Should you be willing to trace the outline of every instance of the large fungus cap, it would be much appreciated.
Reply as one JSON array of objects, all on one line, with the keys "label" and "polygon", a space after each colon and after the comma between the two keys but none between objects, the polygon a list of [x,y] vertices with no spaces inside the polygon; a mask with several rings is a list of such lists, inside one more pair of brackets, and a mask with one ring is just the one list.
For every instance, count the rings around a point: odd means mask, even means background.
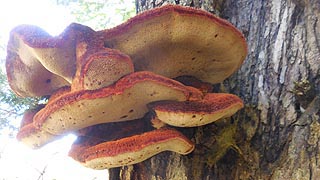
[{"label": "large fungus cap", "polygon": [[105,40],[105,46],[109,48],[115,48],[127,54],[132,58],[136,71],[151,71],[164,76],[172,78],[179,76],[186,75],[193,76],[203,81],[211,83],[220,83],[239,68],[247,55],[247,45],[245,39],[239,30],[236,29],[232,24],[205,11],[193,8],[174,5],[167,5],[161,7],[146,11],[132,18],[127,22],[112,29],[98,32]]},{"label": "large fungus cap", "polygon": [[141,162],[155,155],[164,151],[171,151],[179,153],[184,155],[192,152],[194,148],[194,144],[187,138],[179,132],[173,129],[169,129],[161,129],[155,130],[141,134],[127,137],[112,141],[102,142],[100,138],[89,136],[85,136],[81,137],[73,144],[69,154],[71,157],[80,162],[85,166],[95,169],[102,169],[118,167],[134,164]]},{"label": "large fungus cap", "polygon": [[158,119],[170,125],[178,127],[191,127],[205,125],[215,121],[219,119],[232,116],[236,112],[243,107],[243,103],[241,99],[235,95],[223,93],[209,93],[201,100],[180,102],[174,101],[169,101],[155,102],[148,105],[155,113]]},{"label": "large fungus cap", "polygon": [[124,77],[111,86],[94,90],[70,91],[56,98],[51,102],[34,117],[34,122],[36,126],[45,130],[53,134],[60,134],[76,130],[97,124],[112,122],[126,121],[141,118],[148,111],[147,104],[151,102],[165,100],[185,101],[192,97],[202,97],[202,92],[184,85],[174,80],[148,72],[135,72]]}]

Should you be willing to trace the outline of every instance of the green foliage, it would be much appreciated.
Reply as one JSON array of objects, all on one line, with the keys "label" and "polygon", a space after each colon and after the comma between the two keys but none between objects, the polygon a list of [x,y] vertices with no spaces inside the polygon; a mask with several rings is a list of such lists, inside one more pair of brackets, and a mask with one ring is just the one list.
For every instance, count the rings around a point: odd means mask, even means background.
[{"label": "green foliage", "polygon": [[104,4],[103,3],[99,3],[85,2],[85,3],[81,0],[78,2],[80,3],[75,6],[73,6],[71,13],[77,18],[75,19],[79,22],[92,24],[89,22],[93,21],[96,22],[95,25],[96,26],[91,28],[95,28],[95,29],[100,27],[105,28],[105,25],[108,24],[109,19],[107,17],[107,13],[103,13]]},{"label": "green foliage", "polygon": [[57,4],[65,6],[69,8],[71,13],[76,19],[77,22],[89,26],[94,29],[99,30],[109,28],[121,23],[126,20],[135,15],[134,0],[102,0],[98,1],[78,0],[57,0]]},{"label": "green foliage", "polygon": [[4,44],[5,42],[3,36],[2,37],[0,33],[0,35],[0,64],[4,64],[4,59],[1,58],[1,57],[5,57],[6,49],[6,45]]},{"label": "green foliage", "polygon": [[1,102],[0,109],[0,130],[4,128],[4,127],[8,127],[11,129],[17,129],[16,125],[13,125],[11,122],[12,120],[21,116],[26,109],[33,108],[37,106],[40,103],[45,101],[45,98],[41,97],[35,98],[22,98],[13,93],[9,88],[9,87],[6,76],[2,71],[0,68],[0,102]]},{"label": "green foliage", "polygon": [[8,89],[9,86],[6,77],[2,71],[1,70],[0,81],[0,86],[1,90],[0,95],[0,101],[3,102],[4,102],[11,107],[12,107],[12,109],[18,112],[19,111],[23,110],[27,107],[31,107],[32,108],[36,106],[41,99],[42,98],[22,98],[13,93],[12,91]]}]

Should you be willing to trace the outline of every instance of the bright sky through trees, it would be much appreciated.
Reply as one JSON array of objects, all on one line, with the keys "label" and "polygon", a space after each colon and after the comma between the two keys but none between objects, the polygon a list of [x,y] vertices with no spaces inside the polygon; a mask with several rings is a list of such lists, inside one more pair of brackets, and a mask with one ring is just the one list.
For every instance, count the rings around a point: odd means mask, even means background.
[{"label": "bright sky through trees", "polygon": [[[4,62],[6,55],[5,47],[8,40],[10,30],[16,26],[22,24],[31,24],[36,25],[44,29],[52,35],[57,35],[63,31],[71,22],[78,22],[89,26],[96,29],[114,26],[122,22],[122,20],[132,15],[134,11],[125,12],[125,9],[134,9],[134,4],[130,1],[109,0],[103,1],[100,0],[98,5],[89,6],[85,3],[80,4],[73,0],[72,1],[62,0],[70,4],[57,5],[58,0],[9,0],[0,2],[0,51],[1,69],[5,73]],[[85,168],[67,156],[68,151],[75,138],[71,134],[58,141],[49,144],[38,150],[32,150],[15,140],[14,134],[8,129],[0,129],[0,180],[10,180],[14,179],[29,180],[35,180],[39,179],[50,180],[56,179],[61,180],[78,179],[76,180],[107,179],[107,171],[98,171]],[[16,119],[10,119],[14,125],[20,124],[21,117]],[[96,11],[97,9],[101,11],[94,14],[90,12],[90,16],[86,15],[90,11]],[[94,0],[86,1],[93,4]],[[101,3],[108,2],[102,5],[103,8],[101,10]],[[6,105],[0,104],[1,108]]]}]

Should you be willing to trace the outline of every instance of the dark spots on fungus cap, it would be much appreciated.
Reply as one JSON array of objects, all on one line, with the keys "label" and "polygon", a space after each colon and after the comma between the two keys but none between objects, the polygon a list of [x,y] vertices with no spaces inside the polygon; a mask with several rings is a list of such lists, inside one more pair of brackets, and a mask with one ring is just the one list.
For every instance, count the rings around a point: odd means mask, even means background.
[{"label": "dark spots on fungus cap", "polygon": [[114,48],[115,45],[111,42],[107,41],[104,42],[104,47],[107,48],[112,48],[110,49]]},{"label": "dark spots on fungus cap", "polygon": [[128,115],[123,115],[125,116],[120,117],[120,119],[124,119],[128,117]]}]

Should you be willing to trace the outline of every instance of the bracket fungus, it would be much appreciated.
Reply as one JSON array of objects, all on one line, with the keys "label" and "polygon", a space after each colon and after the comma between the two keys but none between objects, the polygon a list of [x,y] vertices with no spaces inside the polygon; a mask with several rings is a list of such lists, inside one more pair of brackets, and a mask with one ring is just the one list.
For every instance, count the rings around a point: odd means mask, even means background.
[{"label": "bracket fungus", "polygon": [[85,166],[95,169],[103,169],[117,167],[126,165],[135,164],[145,160],[161,152],[166,151],[172,151],[183,155],[188,154],[193,151],[194,147],[194,143],[192,142],[181,133],[173,129],[163,128],[161,129],[153,130],[151,131],[111,141],[103,142],[94,137],[83,137],[83,139],[79,139],[79,142],[75,142],[70,150],[69,155],[75,159],[80,162]]},{"label": "bracket fungus", "polygon": [[[71,149],[69,155],[84,165],[96,169],[112,168],[141,162],[163,151],[171,151],[183,154],[192,153],[195,144],[174,127],[190,127],[206,125],[222,118],[231,116],[244,106],[241,99],[235,95],[223,93],[212,93],[212,84],[222,82],[239,68],[247,55],[247,45],[241,32],[228,22],[202,10],[174,5],[167,5],[141,13],[122,24],[111,29],[95,31],[88,27],[78,24],[72,24],[59,36],[53,37],[38,27],[26,25],[20,26],[12,30],[8,46],[8,53],[6,61],[7,74],[9,83],[13,91],[22,97],[50,95],[48,102],[43,108],[26,112],[17,138],[33,148],[38,148],[68,133],[74,133],[79,137]],[[148,122],[144,120],[149,115],[158,121],[159,126],[147,124],[154,122],[151,117]],[[119,131],[109,129],[116,126]]]},{"label": "bracket fungus", "polygon": [[94,32],[88,27],[73,23],[69,26],[62,34],[56,37],[52,37],[45,31],[38,27],[30,25],[21,25],[15,28],[11,31],[7,49],[6,68],[9,84],[12,90],[17,94],[24,97],[31,96],[37,96],[50,95],[59,88],[65,86],[70,85],[76,69],[76,54],[75,47],[78,37]]},{"label": "bracket fungus", "polygon": [[241,99],[235,95],[222,93],[209,93],[201,100],[177,102],[179,101],[164,101],[156,102],[149,104],[151,108],[155,113],[158,119],[162,121],[167,124],[178,127],[192,127],[205,125],[226,117],[229,117],[235,113],[240,109],[243,108],[243,103]]},{"label": "bracket fungus", "polygon": [[34,118],[34,123],[36,126],[49,132],[57,135],[94,125],[109,122],[117,122],[136,119],[144,116],[144,114],[148,112],[147,104],[154,101],[169,100],[186,101],[191,97],[199,97],[202,93],[196,90],[171,79],[148,72],[141,71],[130,74],[122,78],[113,85],[95,90],[70,91],[48,103],[48,105],[37,113]]}]

